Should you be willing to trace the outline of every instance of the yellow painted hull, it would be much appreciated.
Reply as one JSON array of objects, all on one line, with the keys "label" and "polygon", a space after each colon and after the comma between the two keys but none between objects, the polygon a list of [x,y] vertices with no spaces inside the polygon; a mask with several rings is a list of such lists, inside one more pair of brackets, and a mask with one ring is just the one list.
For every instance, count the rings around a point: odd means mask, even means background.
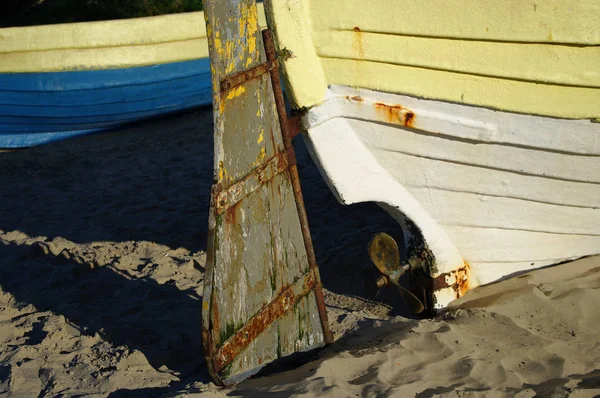
[{"label": "yellow painted hull", "polygon": [[[137,67],[208,58],[208,46],[203,12],[191,12],[154,17],[106,21],[10,28],[0,29],[0,73],[47,72],[78,70],[94,70]],[[265,26],[264,12],[260,4],[258,13],[260,26]]]},{"label": "yellow painted hull", "polygon": [[600,140],[600,121],[600,3],[596,0],[361,0],[265,0],[266,15],[280,45],[292,54],[284,63],[288,98],[305,111],[303,118],[306,139],[314,160],[341,203],[377,202],[403,226],[411,266],[425,270],[425,283],[412,285],[417,293],[425,286],[432,286],[428,302],[439,309],[479,284],[489,283],[514,274],[599,252]]},{"label": "yellow painted hull", "polygon": [[323,102],[327,85],[337,84],[485,107],[514,112],[565,118],[596,118],[600,116],[600,3],[593,0],[571,1],[552,0],[534,1],[515,0],[500,2],[473,0],[424,1],[384,0],[349,1],[345,0],[311,0],[291,3],[274,0],[265,2],[280,45],[288,49],[296,56],[286,61],[286,72],[297,107],[310,107]]}]

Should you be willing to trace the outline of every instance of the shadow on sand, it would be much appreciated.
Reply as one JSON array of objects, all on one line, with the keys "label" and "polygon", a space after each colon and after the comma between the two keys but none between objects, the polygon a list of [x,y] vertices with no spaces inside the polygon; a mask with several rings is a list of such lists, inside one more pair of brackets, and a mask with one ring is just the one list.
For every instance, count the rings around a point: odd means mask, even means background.
[{"label": "shadow on sand", "polygon": [[[159,284],[150,278],[133,279],[109,265],[90,269],[87,265],[59,257],[41,255],[30,246],[0,245],[0,257],[2,261],[0,268],[0,282],[3,291],[10,292],[18,303],[32,304],[40,311],[49,311],[62,315],[83,334],[92,336],[97,333],[105,340],[116,346],[126,346],[131,350],[140,350],[153,368],[158,369],[166,365],[172,372],[183,376],[205,369],[201,343],[201,298],[180,290],[172,283]],[[208,372],[196,375],[208,382]],[[22,272],[25,266],[28,272]]]},{"label": "shadow on sand", "polygon": [[[104,241],[150,241],[173,248],[183,247],[193,252],[205,250],[209,196],[212,179],[212,111],[207,109],[140,125],[124,131],[80,138],[31,149],[0,153],[0,231],[21,231],[30,236],[61,237],[76,243]],[[179,386],[190,380],[207,381],[208,376],[201,352],[200,299],[178,289],[175,285],[159,284],[151,279],[128,278],[108,266],[83,272],[79,263],[33,256],[30,248],[14,245],[0,246],[0,285],[19,301],[63,315],[86,333],[100,332],[112,343],[141,350],[155,368],[165,365],[182,376]],[[339,294],[364,295],[360,273],[371,265],[366,248],[374,232],[385,231],[401,241],[401,229],[387,214],[374,204],[362,204],[350,207],[340,206],[327,187],[309,156],[301,138],[295,140],[301,181],[316,254],[325,288]],[[123,323],[121,319],[132,315],[123,311],[137,311],[136,322]],[[168,392],[164,389],[149,389],[138,393],[144,396]],[[32,270],[26,277],[20,271],[24,265]],[[170,341],[167,346],[158,346],[157,341]],[[62,261],[61,267],[53,267],[53,261]]]}]

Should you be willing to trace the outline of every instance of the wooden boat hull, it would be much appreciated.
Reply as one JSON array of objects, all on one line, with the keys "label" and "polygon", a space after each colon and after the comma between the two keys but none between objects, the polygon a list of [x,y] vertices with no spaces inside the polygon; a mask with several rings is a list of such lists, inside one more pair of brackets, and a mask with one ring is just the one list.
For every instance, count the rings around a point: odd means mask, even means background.
[{"label": "wooden boat hull", "polygon": [[[600,7],[593,2],[559,2],[554,0],[532,3],[435,2],[381,1],[360,2],[361,13],[346,2],[314,0],[284,4],[266,0],[266,10],[280,45],[293,55],[284,64],[291,100],[297,108],[307,109],[303,118],[306,141],[326,180],[342,204],[376,201],[404,226],[416,291],[427,290],[424,299],[431,308],[443,308],[471,288],[529,270],[600,252],[600,85],[600,33],[598,29]],[[572,18],[566,20],[560,10],[566,6]],[[434,24],[435,18],[444,18],[444,23]]]},{"label": "wooden boat hull", "polygon": [[210,71],[207,58],[188,61],[136,68],[82,71],[11,74],[0,75],[0,147],[7,148],[29,147],[67,138],[106,130],[152,117],[211,104]]},{"label": "wooden boat hull", "polygon": [[[205,24],[203,11],[155,17],[124,20],[0,29],[0,148],[20,148],[42,144],[75,136],[104,131],[145,119],[212,104],[210,69]],[[262,5],[259,9],[260,23],[265,26]]]},{"label": "wooden boat hull", "polygon": [[[434,268],[435,277],[451,274],[455,269],[466,269],[460,291],[447,287],[436,292],[436,307],[441,308],[470,288],[499,280],[510,275],[600,252],[600,157],[592,155],[599,132],[598,125],[585,121],[562,120],[514,114],[377,92],[333,86],[326,102],[311,109],[304,118],[309,127],[305,136],[312,155],[339,201],[345,205],[369,201],[378,203],[406,228],[407,222],[416,224],[435,260],[432,264],[414,264]],[[557,131],[561,131],[564,142],[553,149],[549,143],[556,138]],[[414,234],[407,228],[407,245],[413,245]],[[572,142],[588,143],[578,150]],[[529,139],[531,130],[536,132],[535,140]],[[421,258],[423,253],[415,251],[414,258]]]}]

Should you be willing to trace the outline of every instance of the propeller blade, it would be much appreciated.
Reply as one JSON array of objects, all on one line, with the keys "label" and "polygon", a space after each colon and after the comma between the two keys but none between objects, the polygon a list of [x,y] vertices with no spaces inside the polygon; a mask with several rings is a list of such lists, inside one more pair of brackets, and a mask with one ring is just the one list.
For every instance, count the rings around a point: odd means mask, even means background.
[{"label": "propeller blade", "polygon": [[400,255],[396,241],[389,235],[385,233],[378,233],[373,236],[368,246],[369,257],[381,274],[378,278],[366,273],[362,275],[366,294],[374,298],[378,293],[380,288],[389,284],[393,284],[397,286],[401,297],[410,308],[413,313],[421,313],[424,309],[424,305],[414,294],[400,285],[399,280],[410,268],[410,264],[400,266]]},{"label": "propeller blade", "polygon": [[420,313],[424,310],[424,306],[422,302],[412,293],[407,289],[399,285],[395,285],[398,287],[401,297],[410,308],[412,312],[416,314]]},{"label": "propeller blade", "polygon": [[372,261],[381,273],[389,276],[392,273],[400,268],[400,256],[397,244],[391,236],[385,233],[378,233],[374,235],[369,244],[369,255]]}]

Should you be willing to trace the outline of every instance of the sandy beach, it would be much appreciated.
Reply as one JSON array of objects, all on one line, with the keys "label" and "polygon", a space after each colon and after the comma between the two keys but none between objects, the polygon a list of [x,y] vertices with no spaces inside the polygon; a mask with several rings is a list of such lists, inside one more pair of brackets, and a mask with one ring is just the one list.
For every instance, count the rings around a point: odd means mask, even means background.
[{"label": "sandy beach", "polygon": [[209,194],[212,178],[212,109],[204,109],[103,134],[94,135],[25,150],[0,152],[0,394],[17,397],[139,397],[230,396],[425,397],[535,397],[592,397],[600,395],[600,256],[539,270],[472,291],[435,319],[413,318],[393,291],[383,291],[377,302],[364,299],[361,273],[371,266],[366,245],[374,233],[384,231],[401,240],[401,231],[394,221],[373,203],[344,208],[334,199],[307,153],[300,137],[296,138],[299,171],[315,250],[326,292],[325,297],[335,343],[319,351],[269,367],[257,377],[225,390],[212,384],[203,356],[201,341],[201,315]]}]

